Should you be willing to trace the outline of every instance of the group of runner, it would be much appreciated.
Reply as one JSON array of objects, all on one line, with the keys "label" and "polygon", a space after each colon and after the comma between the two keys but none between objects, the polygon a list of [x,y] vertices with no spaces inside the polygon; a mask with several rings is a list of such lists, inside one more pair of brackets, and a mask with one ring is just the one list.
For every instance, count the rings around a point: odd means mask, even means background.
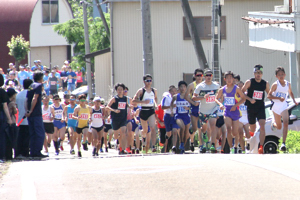
[{"label": "group of runner", "polygon": [[[268,98],[274,102],[272,109],[274,113],[274,121],[271,129],[282,129],[281,117],[283,121],[283,143],[279,150],[286,151],[285,142],[287,136],[288,114],[286,101],[289,95],[297,105],[289,83],[285,78],[284,68],[278,67],[274,73],[278,79],[271,87],[268,82],[262,79],[263,71],[263,66],[257,64],[254,68],[254,77],[243,83],[240,79],[239,75],[235,75],[230,71],[225,72],[224,77],[225,85],[221,87],[219,83],[213,81],[213,72],[209,69],[195,69],[194,74],[194,81],[188,85],[185,81],[179,81],[177,89],[174,85],[169,86],[169,90],[163,94],[161,104],[157,103],[157,90],[151,87],[152,83],[152,76],[148,74],[143,77],[144,86],[138,90],[133,98],[127,97],[128,89],[123,83],[117,83],[114,88],[117,94],[105,105],[104,99],[96,96],[90,104],[84,95],[80,95],[77,100],[75,95],[70,95],[69,105],[62,104],[58,95],[53,95],[53,105],[49,107],[49,99],[48,95],[43,95],[43,113],[44,125],[47,136],[44,146],[47,152],[52,138],[56,156],[63,148],[62,143],[67,128],[69,135],[69,142],[71,147],[70,154],[75,154],[74,147],[77,143],[78,156],[81,157],[81,144],[84,150],[88,150],[88,143],[93,147],[92,156],[98,156],[103,150],[103,144],[107,153],[113,134],[116,141],[116,147],[120,154],[138,153],[142,150],[156,152],[157,125],[159,129],[160,139],[160,144],[164,146],[164,151],[184,153],[186,143],[190,138],[190,150],[195,151],[195,135],[198,131],[199,152],[203,154],[207,151],[216,152],[218,148],[223,154],[226,141],[227,141],[232,153],[238,153],[238,145],[241,149],[239,153],[244,153],[249,144],[245,145],[245,138],[249,139],[254,136],[257,121],[260,127],[260,142],[258,152],[264,154],[263,146],[265,137],[265,108],[264,101],[266,92]],[[179,139],[179,149],[175,147]]]}]

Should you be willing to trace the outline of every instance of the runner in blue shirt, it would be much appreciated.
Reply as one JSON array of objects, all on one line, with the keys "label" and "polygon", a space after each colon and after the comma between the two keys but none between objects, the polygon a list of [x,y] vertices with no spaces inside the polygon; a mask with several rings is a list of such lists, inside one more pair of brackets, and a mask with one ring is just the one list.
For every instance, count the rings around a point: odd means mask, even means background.
[{"label": "runner in blue shirt", "polygon": [[68,93],[71,93],[71,91],[75,90],[75,86],[77,78],[77,76],[75,72],[73,71],[71,67],[68,67],[68,73],[67,71],[68,81],[68,85],[67,87]]}]

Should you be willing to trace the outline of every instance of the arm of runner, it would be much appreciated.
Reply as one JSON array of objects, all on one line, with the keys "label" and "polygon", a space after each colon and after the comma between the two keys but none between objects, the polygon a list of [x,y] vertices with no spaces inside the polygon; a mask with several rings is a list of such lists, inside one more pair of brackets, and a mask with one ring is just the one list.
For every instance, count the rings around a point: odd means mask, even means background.
[{"label": "arm of runner", "polygon": [[162,108],[163,110],[171,108],[169,107],[171,106],[166,106],[165,103],[166,97],[163,97],[163,98],[161,102]]},{"label": "arm of runner", "polygon": [[73,113],[72,119],[73,119],[77,120],[81,118],[78,116],[79,108],[80,107],[76,107],[74,110],[74,115]]},{"label": "arm of runner", "polygon": [[67,121],[67,108],[66,105],[63,109],[62,118],[63,119],[66,121]]},{"label": "arm of runner", "polygon": [[268,81],[266,84],[266,89],[265,90],[267,94],[268,94],[270,90],[270,85]]},{"label": "arm of runner", "polygon": [[230,111],[235,111],[237,107],[241,105],[245,100],[245,95],[244,94],[239,87],[237,87],[236,92],[240,97],[240,100],[233,106],[232,107]]},{"label": "arm of runner", "polygon": [[141,95],[142,91],[142,88],[138,90],[134,97],[132,102],[134,103],[141,104],[146,104],[150,103],[150,100],[149,99],[144,101],[140,100],[139,99]]},{"label": "arm of runner", "polygon": [[298,105],[298,104],[295,100],[294,95],[291,88],[291,84],[289,84],[289,90],[288,90],[290,97],[294,100],[292,101],[296,104],[294,105]]},{"label": "arm of runner", "polygon": [[223,95],[223,87],[219,89],[216,96],[215,101],[220,107],[221,110],[224,110],[224,105],[222,104],[223,103],[218,100],[221,99],[222,99]]},{"label": "arm of runner", "polygon": [[174,103],[177,97],[175,94],[172,98],[171,105],[170,103],[171,116],[175,115],[174,114],[173,111]]},{"label": "arm of runner", "polygon": [[93,111],[92,107],[89,107],[90,114],[89,123],[93,122],[92,121],[92,117]]},{"label": "arm of runner", "polygon": [[113,97],[110,101],[108,105],[107,104],[107,109],[111,111],[116,113],[120,113],[120,110],[116,109],[112,109],[111,106],[114,102],[115,104],[115,98]]},{"label": "arm of runner", "polygon": [[157,100],[158,102],[157,95],[157,91],[158,90],[154,89],[154,96],[155,94],[154,103],[154,107],[156,111],[158,108]]},{"label": "arm of runner", "polygon": [[[248,87],[249,89],[251,85],[251,81],[249,80],[247,80],[242,88],[242,92],[245,93],[248,89]],[[255,99],[250,98],[249,96],[245,95],[245,99],[249,101],[253,104],[256,102]]]},{"label": "arm of runner", "polygon": [[277,87],[277,82],[276,82],[272,84],[271,88],[268,93],[267,98],[271,100],[273,99],[277,99],[281,101],[283,101],[281,99],[285,100],[284,99],[283,97],[277,97],[272,95],[272,93],[276,91]]},{"label": "arm of runner", "polygon": [[[64,112],[62,113],[62,117],[61,121],[62,123],[66,121],[64,117]],[[65,108],[65,105],[63,104],[61,104],[64,111]]]},{"label": "arm of runner", "polygon": [[51,116],[50,120],[53,121],[54,120],[55,112],[54,107],[51,106],[50,108],[52,116]]}]

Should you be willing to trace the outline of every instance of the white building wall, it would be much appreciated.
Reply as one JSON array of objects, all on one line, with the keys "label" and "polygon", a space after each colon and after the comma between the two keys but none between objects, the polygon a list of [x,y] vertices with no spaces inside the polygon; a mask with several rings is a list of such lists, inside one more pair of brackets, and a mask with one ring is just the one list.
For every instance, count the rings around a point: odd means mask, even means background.
[{"label": "white building wall", "polygon": [[[53,26],[55,24],[43,24],[42,21],[42,2],[43,1],[39,0],[36,5],[33,12],[31,20],[30,29],[30,46],[32,47],[43,46],[53,46],[64,45],[68,45],[64,37],[60,36],[55,32],[54,33]],[[67,0],[59,0],[59,23],[62,23],[67,21],[73,18],[71,10],[67,2]]]},{"label": "white building wall", "polygon": [[[164,91],[167,91],[169,85],[173,84],[177,85],[178,81],[183,80],[183,73],[193,73],[194,69],[199,67],[195,54],[193,45],[191,40],[183,40],[183,13],[180,2],[151,2],[153,54],[154,64],[154,82],[155,86],[158,90],[159,100]],[[243,81],[253,76],[253,66],[261,63],[264,67],[264,79],[274,82],[275,78],[274,73],[274,69],[279,65],[285,67],[287,72],[287,77],[289,77],[288,66],[288,54],[281,52],[249,47],[248,40],[248,24],[240,18],[246,16],[248,11],[273,10],[275,5],[279,5],[283,2],[280,0],[272,1],[274,0],[233,1],[227,0],[222,8],[222,15],[226,17],[226,21],[227,39],[222,41],[221,55],[220,60],[223,72],[230,70],[240,75]],[[140,2],[114,2],[113,6],[114,54],[115,82],[122,82],[129,87],[129,95],[133,96],[137,89],[143,86],[142,78],[143,74],[142,49],[142,36]],[[211,4],[209,0],[204,2],[190,2],[191,8],[194,16],[211,16]],[[211,44],[210,40],[202,40],[203,47],[208,60],[211,61],[210,54]]]}]

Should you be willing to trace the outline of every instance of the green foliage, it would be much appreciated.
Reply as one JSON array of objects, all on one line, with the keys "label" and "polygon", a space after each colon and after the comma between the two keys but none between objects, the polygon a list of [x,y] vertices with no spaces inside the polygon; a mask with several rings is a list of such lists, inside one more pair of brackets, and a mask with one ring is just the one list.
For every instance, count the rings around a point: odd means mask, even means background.
[{"label": "green foliage", "polygon": [[[60,35],[64,36],[69,44],[75,44],[73,51],[75,55],[72,59],[70,66],[73,68],[80,68],[85,67],[85,63],[84,59],[85,51],[84,29],[83,20],[83,10],[79,0],[69,0],[73,11],[74,18],[64,23],[60,24],[54,26],[54,30]],[[90,3],[87,10],[88,16],[89,37],[90,43],[90,52],[93,52],[107,48],[110,46],[110,42],[104,27],[103,23],[99,17],[93,19],[92,14],[92,1],[88,0]],[[110,14],[104,14],[108,24],[110,23]],[[91,62],[93,63],[93,59]]]},{"label": "green foliage", "polygon": [[[289,131],[286,139],[286,143],[284,144],[286,144],[287,152],[290,153],[300,153],[300,132],[294,131]],[[282,142],[282,138],[278,141],[280,142],[279,147],[280,147]]]},{"label": "green foliage", "polygon": [[22,60],[27,56],[27,53],[30,49],[28,40],[27,42],[22,35],[22,34],[16,37],[12,36],[11,41],[9,41],[8,40],[7,45],[9,49],[9,55],[13,56],[15,58],[16,62],[20,62]]}]

